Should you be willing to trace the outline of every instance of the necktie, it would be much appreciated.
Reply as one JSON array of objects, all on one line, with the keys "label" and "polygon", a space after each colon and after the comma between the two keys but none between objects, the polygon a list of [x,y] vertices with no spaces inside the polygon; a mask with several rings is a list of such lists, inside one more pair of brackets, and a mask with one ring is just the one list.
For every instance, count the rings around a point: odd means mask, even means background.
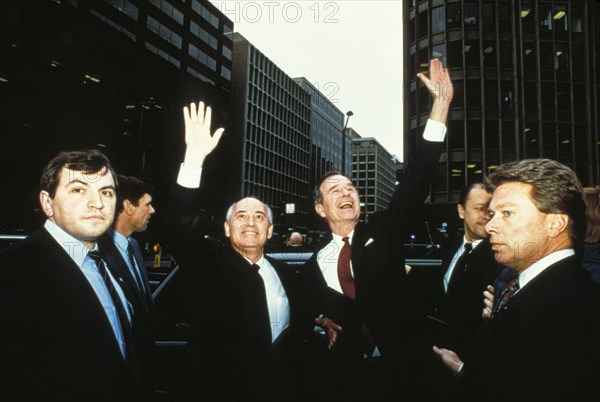
[{"label": "necktie", "polygon": [[133,275],[140,295],[144,295],[145,293],[144,283],[141,277],[141,272],[140,274],[141,267],[137,264],[134,250],[132,244],[128,242],[127,251],[134,275]]},{"label": "necktie", "polygon": [[467,269],[466,261],[467,263],[467,257],[473,248],[471,242],[466,242],[464,245],[464,250],[456,262],[452,271],[450,279],[449,284],[456,280],[456,278],[460,277]]},{"label": "necktie", "polygon": [[337,269],[338,277],[343,294],[349,298],[353,300],[356,298],[355,289],[354,279],[351,272],[350,268],[351,254],[351,249],[348,236],[341,239],[344,243],[338,258],[338,265]]},{"label": "necktie", "polygon": [[136,350],[134,346],[133,339],[132,328],[124,306],[118,293],[109,276],[105,265],[98,251],[91,251],[87,254],[95,262],[99,272],[105,283],[117,312],[122,332],[125,340],[126,360],[131,369],[137,374],[137,363]]},{"label": "necktie", "polygon": [[508,302],[520,288],[519,283],[519,277],[517,273],[507,284],[507,285],[502,291],[499,295],[496,302],[492,313],[492,317],[496,316],[499,313],[506,310]]}]

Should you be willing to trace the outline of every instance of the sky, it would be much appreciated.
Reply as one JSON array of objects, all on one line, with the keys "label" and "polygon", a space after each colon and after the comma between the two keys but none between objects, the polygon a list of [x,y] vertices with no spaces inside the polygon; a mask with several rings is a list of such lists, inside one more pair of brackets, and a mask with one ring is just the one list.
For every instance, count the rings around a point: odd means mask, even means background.
[{"label": "sky", "polygon": [[396,154],[402,159],[403,104],[402,51],[402,0],[348,0],[326,1],[305,0],[295,1],[220,1],[214,0],[213,4],[234,22],[235,29],[286,73],[291,77],[305,77],[319,89],[344,113],[350,110],[354,113],[348,124],[363,137],[374,137],[392,154]]}]

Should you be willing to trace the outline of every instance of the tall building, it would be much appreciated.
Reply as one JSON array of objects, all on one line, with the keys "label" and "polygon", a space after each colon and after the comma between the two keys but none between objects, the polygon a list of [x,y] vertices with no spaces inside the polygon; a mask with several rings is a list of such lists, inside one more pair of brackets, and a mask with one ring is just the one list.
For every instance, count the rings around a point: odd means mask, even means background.
[{"label": "tall building", "polygon": [[231,110],[232,114],[231,159],[235,170],[230,176],[240,196],[255,196],[272,207],[275,217],[276,232],[284,234],[291,229],[307,232],[309,225],[309,218],[313,213],[310,194],[311,100],[309,93],[305,90],[241,35],[235,32],[233,40],[234,57],[232,81],[233,91]]},{"label": "tall building", "polygon": [[[311,157],[309,183],[309,188],[313,189],[325,173],[336,170],[342,172],[342,151],[346,152],[345,162],[347,166],[345,172],[351,173],[352,153],[351,137],[342,131],[344,127],[344,114],[329,99],[304,77],[293,79],[310,94],[311,114],[310,136],[311,140]],[[311,229],[324,228],[322,219],[314,213],[309,214],[311,225]],[[342,137],[347,143],[344,150],[342,145]]]},{"label": "tall building", "polygon": [[[193,100],[203,99],[215,107],[214,124],[227,125],[231,83],[233,23],[208,1],[190,0],[41,0],[1,2],[0,10],[0,94],[2,131],[0,151],[1,182],[3,187],[12,189],[0,200],[0,229],[37,227],[42,214],[36,214],[39,173],[46,162],[61,150],[84,148],[100,148],[107,154],[118,171],[150,179],[155,187],[158,210],[166,211],[167,195],[184,148],[182,106]],[[160,214],[150,229],[159,232]]]},{"label": "tall building", "polygon": [[409,89],[405,97],[405,148],[408,156],[416,148],[430,109],[430,96],[415,76],[417,72],[427,71],[430,57],[440,58],[451,71],[455,92],[449,117],[446,148],[442,155],[431,197],[432,204],[455,203],[460,190],[468,182],[481,180],[503,162],[541,157],[554,159],[573,167],[584,185],[598,184],[600,180],[599,128],[600,124],[600,66],[597,55],[600,50],[600,1],[536,0],[480,0],[476,1],[408,0],[404,6],[404,47],[409,55],[405,59],[405,81]]},{"label": "tall building", "polygon": [[362,208],[362,220],[368,220],[368,216],[373,213],[387,208],[392,198],[395,187],[396,179],[396,166],[395,161],[392,156],[376,139],[371,137],[363,138],[357,135],[353,135],[352,147],[353,181],[359,192],[363,205]]}]

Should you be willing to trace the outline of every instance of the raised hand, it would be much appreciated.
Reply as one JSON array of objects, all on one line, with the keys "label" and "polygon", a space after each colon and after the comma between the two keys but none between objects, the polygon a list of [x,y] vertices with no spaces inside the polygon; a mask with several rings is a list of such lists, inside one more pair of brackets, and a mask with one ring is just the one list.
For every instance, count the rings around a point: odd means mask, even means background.
[{"label": "raised hand", "polygon": [[224,128],[218,128],[211,136],[211,125],[212,111],[210,107],[205,107],[204,102],[199,102],[198,106],[191,102],[189,109],[187,106],[183,108],[185,127],[185,133],[186,151],[184,163],[188,168],[198,168],[202,167],[203,162],[207,155],[211,153],[217,145],[224,131]]},{"label": "raised hand", "polygon": [[454,95],[453,88],[448,69],[444,67],[438,59],[432,59],[430,62],[429,79],[425,74],[419,73],[417,75],[423,83],[428,89],[434,100],[433,106],[429,118],[436,121],[444,123],[446,122],[450,104]]}]

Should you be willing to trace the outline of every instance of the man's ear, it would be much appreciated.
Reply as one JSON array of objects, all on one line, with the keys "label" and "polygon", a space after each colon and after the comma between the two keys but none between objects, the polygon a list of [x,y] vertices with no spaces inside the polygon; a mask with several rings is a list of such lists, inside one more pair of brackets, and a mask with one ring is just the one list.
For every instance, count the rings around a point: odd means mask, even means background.
[{"label": "man's ear", "polygon": [[460,204],[457,204],[457,210],[460,218],[464,220],[465,211],[464,207]]},{"label": "man's ear", "polygon": [[568,226],[569,220],[568,215],[556,213],[557,214],[551,214],[550,219],[551,219],[549,227],[549,237],[554,238],[566,231],[568,231]]},{"label": "man's ear", "polygon": [[135,211],[136,207],[129,199],[125,199],[124,201],[123,199],[123,208],[124,212],[128,215],[132,215]]},{"label": "man's ear", "polygon": [[52,207],[52,199],[49,195],[49,193],[45,191],[41,191],[39,195],[40,202],[42,209],[47,217],[49,218],[53,216],[54,215]]},{"label": "man's ear", "polygon": [[326,216],[324,210],[323,204],[319,203],[315,205],[315,210],[319,216],[323,217],[324,219]]},{"label": "man's ear", "polygon": [[267,239],[271,239],[273,232],[273,225],[270,225],[268,229],[267,235]]},{"label": "man's ear", "polygon": [[226,220],[224,223],[224,229],[226,237],[230,238],[230,231],[229,224]]}]

